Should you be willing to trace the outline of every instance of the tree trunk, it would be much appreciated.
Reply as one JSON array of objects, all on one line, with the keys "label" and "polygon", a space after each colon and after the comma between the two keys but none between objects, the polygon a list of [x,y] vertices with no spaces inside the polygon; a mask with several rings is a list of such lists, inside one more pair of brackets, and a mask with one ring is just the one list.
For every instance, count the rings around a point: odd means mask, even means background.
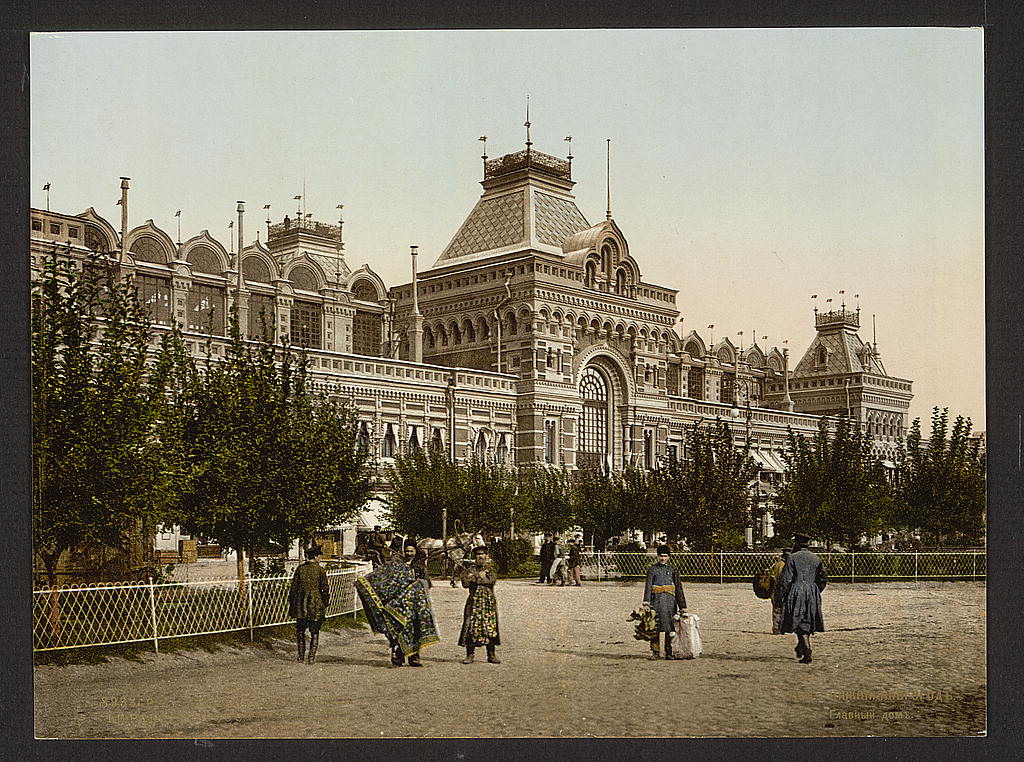
[{"label": "tree trunk", "polygon": [[245,552],[240,548],[236,549],[237,567],[237,572],[239,585],[238,589],[240,599],[245,597]]}]

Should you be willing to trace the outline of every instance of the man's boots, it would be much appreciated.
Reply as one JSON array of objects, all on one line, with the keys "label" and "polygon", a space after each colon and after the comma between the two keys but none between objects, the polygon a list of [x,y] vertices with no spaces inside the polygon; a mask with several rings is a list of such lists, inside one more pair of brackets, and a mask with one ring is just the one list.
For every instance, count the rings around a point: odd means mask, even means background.
[{"label": "man's boots", "polygon": [[305,630],[297,631],[297,636],[298,662],[302,663],[305,659],[306,647]]},{"label": "man's boots", "polygon": [[310,633],[310,642],[308,656],[308,661],[307,663],[311,665],[315,663],[315,658],[318,646],[319,633]]},{"label": "man's boots", "polygon": [[405,662],[405,658],[400,646],[396,644],[392,646],[391,653],[391,663],[395,666],[403,666]]},{"label": "man's boots", "polygon": [[660,654],[659,639],[660,635],[656,634],[656,635],[652,637],[650,641],[651,653],[648,658],[651,660],[656,660],[660,658]]},{"label": "man's boots", "polygon": [[500,659],[496,656],[495,647],[494,645],[487,645],[487,662],[494,664],[500,664]]},{"label": "man's boots", "polygon": [[672,642],[673,638],[671,637],[672,633],[666,633],[665,638],[665,659],[670,660],[674,658],[673,655]]}]

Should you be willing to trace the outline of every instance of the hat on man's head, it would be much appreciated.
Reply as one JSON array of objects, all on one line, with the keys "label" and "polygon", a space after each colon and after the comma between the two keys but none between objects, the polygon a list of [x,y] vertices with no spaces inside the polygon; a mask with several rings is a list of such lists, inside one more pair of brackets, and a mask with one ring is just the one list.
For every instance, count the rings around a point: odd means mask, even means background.
[{"label": "hat on man's head", "polygon": [[660,555],[664,554],[667,555],[671,555],[671,551],[668,545],[660,545],[657,550],[657,554]]},{"label": "hat on man's head", "polygon": [[488,551],[487,547],[481,545],[473,547],[472,552],[473,556],[483,553],[487,553]]},{"label": "hat on man's head", "polygon": [[375,530],[373,531],[380,531],[381,527],[380,525],[375,525],[373,529]]},{"label": "hat on man's head", "polygon": [[403,551],[405,547],[409,547],[418,548],[416,541],[410,537],[405,539],[403,546]]}]

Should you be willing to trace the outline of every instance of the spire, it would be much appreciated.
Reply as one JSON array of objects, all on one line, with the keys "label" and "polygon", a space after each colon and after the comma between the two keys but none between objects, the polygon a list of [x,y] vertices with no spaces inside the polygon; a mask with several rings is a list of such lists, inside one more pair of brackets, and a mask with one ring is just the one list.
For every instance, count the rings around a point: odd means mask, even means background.
[{"label": "spire", "polygon": [[487,154],[487,135],[482,135],[477,140],[483,143],[483,148],[481,158],[483,163],[484,174],[486,178],[486,165],[488,157]]},{"label": "spire", "polygon": [[607,200],[607,204],[606,219],[610,221],[612,218],[610,184],[610,139],[606,139],[607,145],[606,176]]},{"label": "spire", "polygon": [[528,153],[531,149],[532,143],[530,134],[530,130],[531,124],[529,116],[529,94],[527,94],[526,116],[526,120],[524,124],[527,130],[526,137],[526,149]]}]

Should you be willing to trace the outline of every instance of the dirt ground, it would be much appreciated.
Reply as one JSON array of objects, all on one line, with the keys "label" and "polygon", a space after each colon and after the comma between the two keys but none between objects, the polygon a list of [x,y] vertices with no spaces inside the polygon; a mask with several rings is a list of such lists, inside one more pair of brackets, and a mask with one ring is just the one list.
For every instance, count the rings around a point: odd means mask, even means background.
[{"label": "dirt ground", "polygon": [[831,584],[823,595],[826,632],[815,636],[813,664],[797,664],[793,653],[794,635],[770,636],[770,604],[754,597],[748,584],[686,584],[689,609],[700,617],[705,653],[694,661],[647,661],[648,645],[634,639],[626,616],[642,599],[641,583],[586,583],[580,588],[555,588],[518,580],[498,582],[497,590],[502,641],[501,664],[462,664],[457,641],[465,592],[439,583],[431,592],[443,642],[423,651],[424,669],[390,667],[384,636],[338,626],[323,634],[316,666],[296,664],[291,641],[281,638],[254,648],[240,637],[239,644],[113,659],[106,663],[35,667],[36,736],[43,738],[221,738],[787,736],[919,736],[980,734],[986,728],[985,589],[984,583],[921,583]]}]

